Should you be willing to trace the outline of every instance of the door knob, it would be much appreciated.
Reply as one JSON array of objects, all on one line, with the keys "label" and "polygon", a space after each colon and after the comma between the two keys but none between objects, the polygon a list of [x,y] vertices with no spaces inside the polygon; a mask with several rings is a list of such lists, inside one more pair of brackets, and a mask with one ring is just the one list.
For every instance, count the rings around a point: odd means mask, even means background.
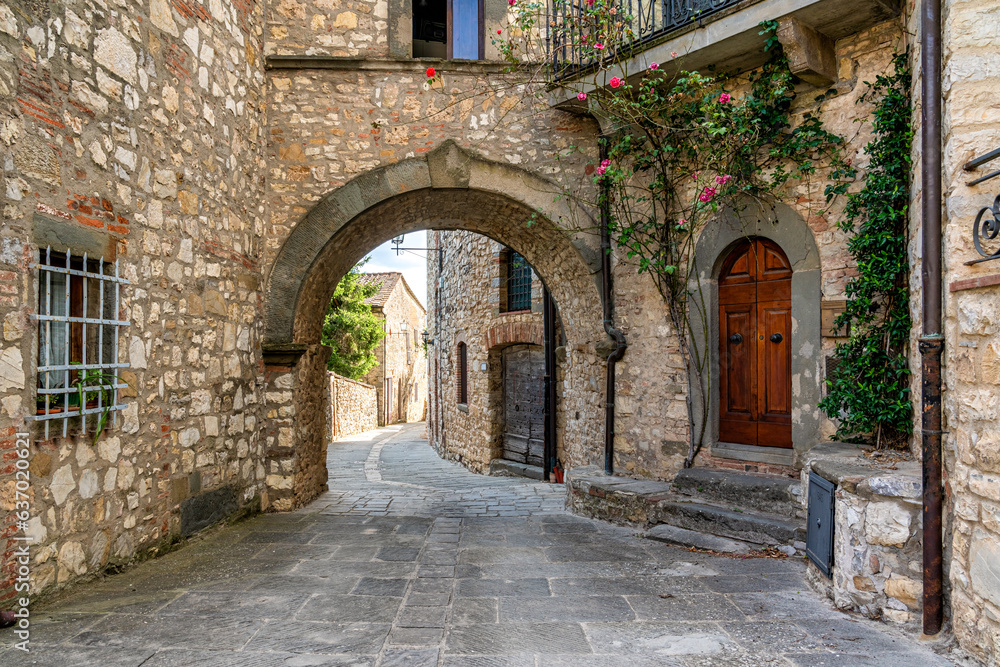
[{"label": "door knob", "polygon": [[771,342],[776,343],[780,343],[783,339],[783,337],[781,333],[775,333],[770,336],[770,338]]},{"label": "door knob", "polygon": [[729,341],[734,344],[738,344],[742,342],[743,339],[741,334],[737,333],[735,334],[734,334],[729,337]]}]

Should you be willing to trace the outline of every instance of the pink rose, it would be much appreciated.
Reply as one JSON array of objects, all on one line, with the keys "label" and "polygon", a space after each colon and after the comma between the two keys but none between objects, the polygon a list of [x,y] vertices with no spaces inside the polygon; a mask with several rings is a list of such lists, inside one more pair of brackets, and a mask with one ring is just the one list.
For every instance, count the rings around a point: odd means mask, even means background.
[{"label": "pink rose", "polygon": [[603,44],[599,42],[595,42],[593,46],[594,50],[601,50],[605,47],[604,46]]},{"label": "pink rose", "polygon": [[676,224],[677,228],[682,228],[688,224],[688,221],[685,219],[679,219]]},{"label": "pink rose", "polygon": [[514,6],[516,1],[517,0],[508,0],[508,4],[511,6]]},{"label": "pink rose", "polygon": [[585,92],[582,92],[578,93],[577,98],[581,102],[586,100],[587,96]]},{"label": "pink rose", "polygon": [[730,102],[731,98],[730,94],[726,93],[722,93],[719,98],[719,102],[724,104]]},{"label": "pink rose", "polygon": [[717,192],[715,188],[705,187],[703,191],[699,196],[699,200],[704,203],[710,202],[713,198]]},{"label": "pink rose", "polygon": [[659,66],[658,64],[654,62],[649,65],[649,69],[652,70],[656,70],[660,67]]},{"label": "pink rose", "polygon": [[678,56],[678,52],[671,52],[671,57],[675,58]]},{"label": "pink rose", "polygon": [[620,87],[623,83],[623,80],[618,77],[613,77],[610,81],[610,85],[612,88],[616,88]]},{"label": "pink rose", "polygon": [[733,177],[728,174],[724,174],[726,175],[717,176],[715,179],[716,184],[723,186],[727,184]]},{"label": "pink rose", "polygon": [[610,165],[611,164],[609,159],[605,159],[601,162],[599,167],[597,167],[596,172],[599,176],[603,176]]}]

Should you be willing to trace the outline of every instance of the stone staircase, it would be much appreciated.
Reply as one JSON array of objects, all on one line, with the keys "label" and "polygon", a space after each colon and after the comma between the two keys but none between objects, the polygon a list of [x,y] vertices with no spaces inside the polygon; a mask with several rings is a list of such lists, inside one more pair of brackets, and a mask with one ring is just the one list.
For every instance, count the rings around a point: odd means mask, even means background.
[{"label": "stone staircase", "polygon": [[800,502],[801,486],[798,480],[772,476],[755,475],[700,468],[682,470],[672,483],[636,480],[606,475],[598,468],[588,467],[572,470],[568,480],[570,508],[579,513],[620,523],[637,524],[646,529],[646,537],[680,545],[739,553],[768,546],[780,548],[787,553],[803,553],[805,548],[805,512]]}]

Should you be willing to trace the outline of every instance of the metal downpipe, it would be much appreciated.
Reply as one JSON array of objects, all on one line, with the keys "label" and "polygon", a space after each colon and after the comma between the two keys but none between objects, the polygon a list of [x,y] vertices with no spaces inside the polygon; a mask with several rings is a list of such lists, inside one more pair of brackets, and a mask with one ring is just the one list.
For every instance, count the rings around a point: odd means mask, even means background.
[{"label": "metal downpipe", "polygon": [[[600,205],[602,280],[603,322],[605,331],[615,342],[615,348],[607,357],[606,405],[605,414],[605,472],[610,475],[614,473],[615,400],[616,372],[617,362],[622,359],[627,347],[625,336],[620,330],[614,327],[613,314],[613,289],[610,256],[611,245],[609,228],[610,220],[610,187],[603,181],[600,187]],[[600,139],[600,161],[607,159],[607,149],[605,141]]]},{"label": "metal downpipe", "polygon": [[922,396],[921,401],[922,469],[923,493],[922,527],[923,567],[923,602],[922,619],[924,635],[936,635],[941,631],[943,615],[942,459],[941,455],[942,425],[941,402],[941,357],[944,345],[942,330],[942,127],[941,88],[942,32],[940,0],[924,0],[921,5],[920,30],[921,56],[921,129],[922,243],[923,255],[921,268],[922,302],[922,335],[920,339]]},{"label": "metal downpipe", "polygon": [[549,482],[556,458],[556,381],[555,377],[556,367],[555,351],[556,343],[555,309],[553,300],[547,287],[543,287],[543,318],[545,375],[544,379],[545,405],[543,472],[543,479]]}]

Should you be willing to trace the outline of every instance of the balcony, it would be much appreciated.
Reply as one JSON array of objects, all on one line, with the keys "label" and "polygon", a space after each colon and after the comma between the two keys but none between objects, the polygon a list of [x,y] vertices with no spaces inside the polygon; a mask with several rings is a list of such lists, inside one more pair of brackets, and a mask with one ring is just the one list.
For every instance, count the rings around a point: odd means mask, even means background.
[{"label": "balcony", "polygon": [[805,66],[824,69],[815,80],[836,79],[833,53],[835,41],[899,15],[900,3],[896,0],[618,0],[621,16],[631,16],[632,41],[603,63],[608,66],[598,81],[588,75],[596,71],[601,62],[593,49],[572,48],[571,43],[576,41],[572,26],[580,25],[584,0],[550,0],[549,9],[551,20],[565,28],[549,32],[548,55],[556,87],[552,92],[554,105],[568,109],[576,106],[576,95],[603,86],[606,80],[645,71],[653,61],[668,72],[675,62],[688,71],[713,67],[720,71],[739,72],[759,66],[764,62],[763,39],[759,34],[761,21],[781,20],[784,35],[780,35],[787,52],[799,49],[800,53],[789,53],[790,60],[800,59],[813,61]]}]

